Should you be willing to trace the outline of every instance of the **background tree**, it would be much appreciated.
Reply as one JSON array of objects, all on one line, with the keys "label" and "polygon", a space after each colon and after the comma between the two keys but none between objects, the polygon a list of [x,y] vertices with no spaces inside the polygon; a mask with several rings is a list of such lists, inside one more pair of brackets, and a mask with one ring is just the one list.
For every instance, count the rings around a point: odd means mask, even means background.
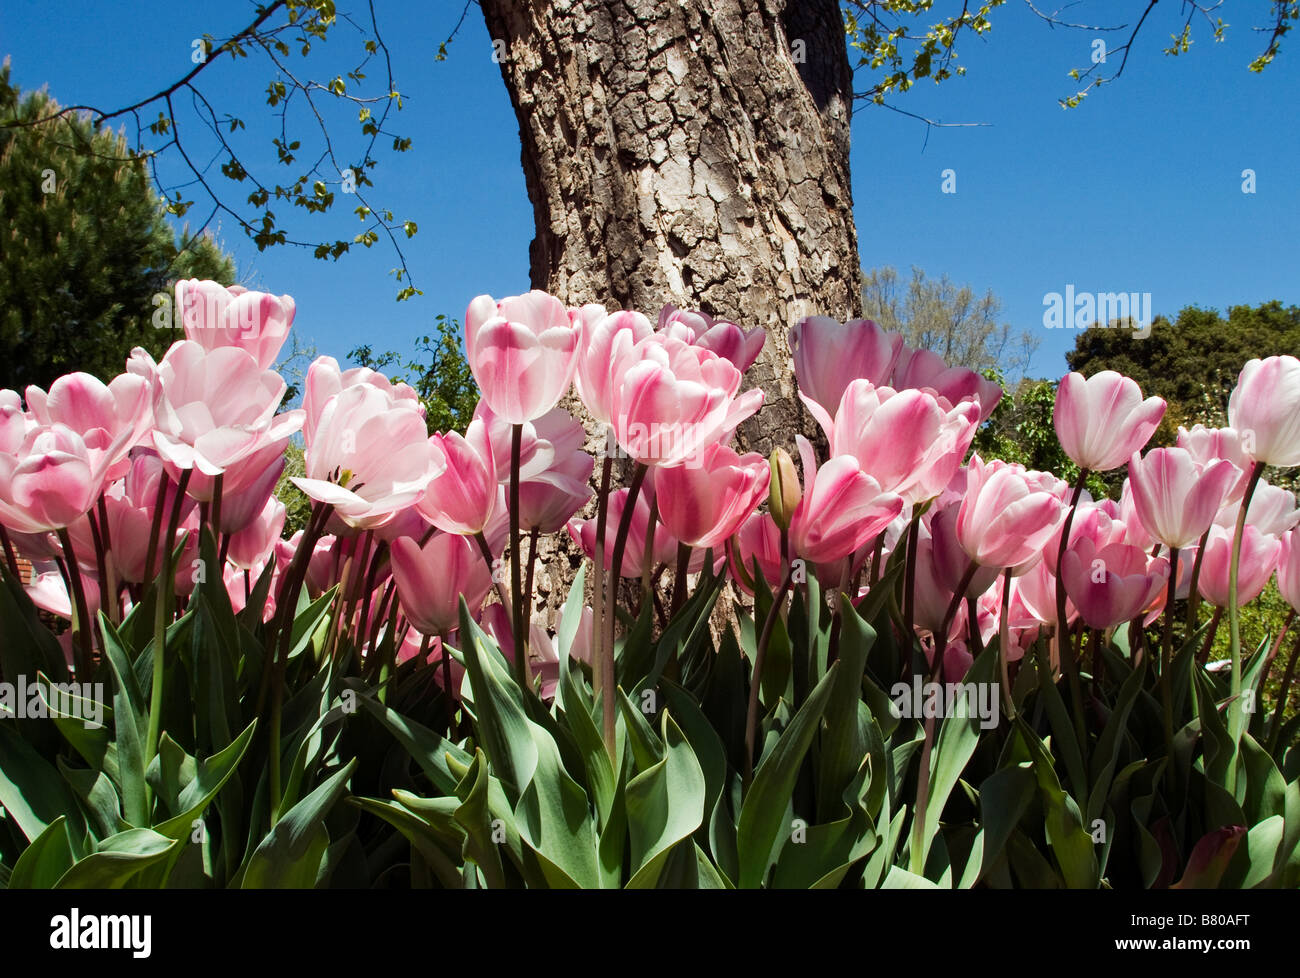
[{"label": "background tree", "polygon": [[1069,368],[1089,376],[1103,369],[1116,370],[1135,379],[1145,394],[1163,397],[1169,404],[1164,423],[1156,436],[1157,444],[1170,444],[1179,425],[1226,423],[1227,402],[1241,368],[1249,359],[1300,352],[1300,308],[1271,301],[1256,306],[1240,305],[1229,307],[1226,318],[1217,311],[1188,306],[1182,309],[1173,321],[1159,315],[1153,319],[1150,337],[1136,339],[1130,329],[1090,327],[1076,337],[1074,349],[1065,355]]},{"label": "background tree", "polygon": [[[179,243],[141,159],[130,152],[122,135],[96,127],[79,115],[61,126],[0,128],[0,221],[7,230],[0,266],[0,386],[22,390],[31,383],[46,386],[61,374],[77,369],[108,379],[121,372],[130,350],[138,345],[160,355],[179,333],[177,328],[161,331],[153,326],[154,294],[170,292],[175,279],[193,276],[233,283],[234,264],[206,234],[183,236]],[[0,70],[0,118],[35,119],[59,109],[44,91],[22,95],[10,82],[8,61]]]},{"label": "background tree", "polygon": [[1030,331],[1021,331],[1013,336],[1011,324],[999,321],[1002,304],[990,289],[980,297],[969,285],[955,285],[945,273],[937,280],[928,278],[922,269],[913,265],[910,279],[905,285],[894,267],[886,266],[862,274],[862,314],[890,331],[901,333],[910,347],[932,351],[949,363],[978,371],[997,369],[1007,376],[1017,378],[1024,375],[1039,341]]}]

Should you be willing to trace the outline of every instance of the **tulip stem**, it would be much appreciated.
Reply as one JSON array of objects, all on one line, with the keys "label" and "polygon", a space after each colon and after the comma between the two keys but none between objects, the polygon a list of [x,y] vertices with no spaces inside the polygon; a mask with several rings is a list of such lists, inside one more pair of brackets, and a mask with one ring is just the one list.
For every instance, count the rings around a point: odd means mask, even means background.
[{"label": "tulip stem", "polygon": [[974,598],[967,596],[966,601],[968,618],[967,631],[972,657],[978,657],[983,651],[982,636],[979,629],[978,610],[978,601]]},{"label": "tulip stem", "polygon": [[[1232,670],[1229,706],[1229,735],[1232,739],[1234,755],[1237,749],[1245,723],[1241,693],[1242,689],[1240,635],[1240,618],[1237,599],[1241,548],[1244,536],[1247,513],[1251,499],[1263,472],[1264,464],[1256,460],[1252,467],[1249,481],[1238,515],[1231,556],[1229,575],[1228,614]],[[1228,766],[1226,788],[1230,791],[1235,790],[1237,765],[1237,760],[1235,756]]]},{"label": "tulip stem", "polygon": [[0,544],[3,548],[7,566],[10,573],[16,581],[21,581],[21,576],[12,542],[6,528],[0,525]]},{"label": "tulip stem", "polygon": [[519,499],[520,465],[523,423],[512,424],[512,437],[509,504],[512,610],[511,621],[515,659],[514,664],[515,678],[522,692],[529,687],[526,643],[527,629],[524,619],[524,599],[522,585],[519,521]]},{"label": "tulip stem", "polygon": [[904,632],[903,639],[904,649],[903,662],[904,676],[910,673],[915,639],[915,589],[917,553],[919,542],[919,527],[922,514],[919,507],[908,525],[905,556],[906,562],[904,592]]},{"label": "tulip stem", "polygon": [[1297,615],[1297,611],[1291,608],[1276,637],[1265,661],[1259,683],[1259,689],[1265,689],[1274,662]]},{"label": "tulip stem", "polygon": [[[170,616],[171,594],[174,581],[174,570],[171,562],[173,545],[180,520],[180,511],[193,469],[183,469],[181,473],[168,522],[167,534],[164,540],[165,551],[155,588],[154,631],[151,696],[144,761],[146,769],[156,756],[161,730],[161,717],[164,687],[166,650],[165,646],[167,621]],[[152,790],[146,785],[146,810],[142,813],[147,820],[152,806]],[[165,474],[160,474],[160,479],[165,479]],[[160,498],[164,495],[160,487]]]},{"label": "tulip stem", "polygon": [[1171,678],[1173,633],[1173,621],[1176,596],[1179,548],[1171,547],[1169,556],[1170,570],[1163,626],[1162,648],[1160,670],[1160,681],[1164,729],[1168,756],[1173,757],[1173,719]]},{"label": "tulip stem", "polygon": [[1199,579],[1202,566],[1203,557],[1209,538],[1209,532],[1208,528],[1200,539],[1194,561],[1189,585],[1187,615],[1187,636],[1189,640],[1197,627],[1198,614],[1201,601],[1198,591]]},{"label": "tulip stem", "polygon": [[540,529],[534,526],[529,532],[529,544],[528,561],[525,578],[525,594],[529,596],[530,601],[533,594],[534,578],[534,572],[537,555]]},{"label": "tulip stem", "polygon": [[656,525],[658,519],[657,496],[651,500],[650,513],[643,547],[642,560],[641,591],[641,607],[644,608],[650,601],[652,588],[654,564],[654,544]]},{"label": "tulip stem", "polygon": [[[930,779],[930,763],[935,737],[935,718],[932,713],[925,718],[923,746],[918,777],[917,799],[912,829],[910,856],[911,872],[923,876],[926,851],[924,829],[929,799]],[[946,611],[940,633],[935,638],[935,654],[931,669],[930,683],[937,682],[943,671],[951,625],[965,593],[978,570],[979,564],[971,560]]]},{"label": "tulip stem", "polygon": [[875,588],[880,578],[881,564],[886,533],[882,530],[877,536],[873,546],[868,587],[868,591]]},{"label": "tulip stem", "polygon": [[273,827],[278,822],[281,793],[281,749],[280,744],[284,687],[297,603],[316,542],[328,523],[332,508],[329,504],[317,503],[291,563],[286,572],[275,619],[276,625],[269,633],[274,636],[275,650],[264,668],[257,712],[260,714],[269,686],[271,693],[271,714],[268,736],[268,749],[270,793],[270,820]]},{"label": "tulip stem", "polygon": [[448,636],[445,632],[439,635],[440,651],[440,665],[443,689],[443,693],[446,699],[446,709],[447,735],[448,739],[454,742],[456,738],[456,707],[452,689],[451,657],[448,648]]},{"label": "tulip stem", "polygon": [[610,488],[612,465],[612,451],[607,431],[605,449],[603,453],[600,487],[597,499],[595,550],[594,556],[595,570],[593,590],[592,683],[594,695],[599,695],[603,687],[603,648],[605,629],[605,610],[606,560],[605,545],[608,510],[607,505]]},{"label": "tulip stem", "polygon": [[743,788],[747,790],[752,783],[755,750],[757,735],[759,701],[763,668],[766,652],[774,626],[793,578],[793,564],[786,571],[780,587],[772,596],[772,602],[764,621],[757,646],[751,676],[746,718]]},{"label": "tulip stem", "polygon": [[110,621],[115,624],[119,621],[121,609],[119,598],[121,585],[115,565],[112,558],[113,543],[105,496],[102,492],[97,502],[98,522],[99,530],[106,557],[106,569],[109,579],[108,593],[111,599],[110,606],[106,611]]},{"label": "tulip stem", "polygon": [[[483,532],[479,531],[473,538],[478,545],[488,569],[502,607],[509,609],[513,614],[513,601],[504,584],[499,578],[495,561],[489,545]],[[421,541],[421,549],[436,531],[436,527],[430,527],[430,531]]]},{"label": "tulip stem", "polygon": [[669,619],[675,618],[685,598],[691,553],[691,549],[688,545],[679,542],[677,549],[673,588]]},{"label": "tulip stem", "polygon": [[92,542],[95,552],[98,590],[100,601],[100,608],[107,615],[111,615],[109,595],[110,594],[107,565],[107,550],[95,511],[91,510],[85,515],[91,532]]},{"label": "tulip stem", "polygon": [[154,579],[157,553],[164,513],[166,498],[166,490],[169,478],[164,467],[159,468],[159,481],[152,520],[143,581],[146,585]]},{"label": "tulip stem", "polygon": [[620,578],[623,558],[637,500],[648,469],[644,463],[638,462],[635,466],[616,534],[609,575],[610,581],[606,612],[608,620],[602,651],[601,679],[603,700],[602,731],[611,760],[616,760],[616,699],[617,687],[615,672],[614,651],[616,624],[617,590]]},{"label": "tulip stem", "polygon": [[998,654],[1003,695],[1006,716],[1008,720],[1014,719],[1016,714],[1009,677],[1009,644],[1010,640],[1009,617],[1010,594],[1012,583],[1012,568],[1007,568],[1004,574],[999,621],[999,643]]},{"label": "tulip stem", "polygon": [[1070,506],[1061,533],[1057,556],[1055,597],[1056,601],[1058,647],[1061,668],[1069,682],[1075,732],[1081,754],[1086,759],[1088,750],[1082,691],[1077,662],[1069,634],[1063,566],[1064,557],[1068,546],[1072,524],[1089,472],[1088,468],[1081,468],[1073,492]]},{"label": "tulip stem", "polygon": [[221,534],[222,502],[224,474],[219,474],[214,477],[213,484],[213,494],[210,512],[211,522],[211,530],[215,544],[220,548]]},{"label": "tulip stem", "polygon": [[1208,660],[1208,656],[1217,635],[1217,630],[1221,621],[1224,609],[1216,607],[1209,623],[1208,629],[1198,657],[1199,662],[1203,667]]},{"label": "tulip stem", "polygon": [[1300,657],[1300,635],[1297,635],[1297,640],[1290,657],[1282,679],[1277,701],[1271,720],[1267,745],[1267,749],[1270,754],[1275,754],[1282,727],[1284,710],[1288,701],[1290,688],[1296,671],[1297,661]]},{"label": "tulip stem", "polygon": [[[375,548],[369,566],[364,587],[361,615],[357,628],[357,634],[368,639],[371,632],[370,625],[370,611],[379,568],[387,554],[388,548],[387,542],[381,540]],[[366,641],[371,653],[374,651],[374,643]]]},{"label": "tulip stem", "polygon": [[69,584],[75,609],[74,638],[76,642],[77,656],[76,662],[78,679],[83,682],[89,681],[91,668],[90,626],[88,606],[83,583],[74,549],[66,527],[62,527],[56,532],[65,555]]}]

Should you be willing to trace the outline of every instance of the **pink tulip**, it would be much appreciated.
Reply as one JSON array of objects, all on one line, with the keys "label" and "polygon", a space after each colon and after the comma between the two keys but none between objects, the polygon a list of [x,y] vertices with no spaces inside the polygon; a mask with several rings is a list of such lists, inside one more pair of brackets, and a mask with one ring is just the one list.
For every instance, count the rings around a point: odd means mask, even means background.
[{"label": "pink tulip", "polygon": [[[1281,546],[1277,537],[1262,533],[1248,523],[1243,534],[1239,565],[1237,599],[1238,606],[1244,605],[1255,599],[1262,591],[1277,564]],[[1226,608],[1229,602],[1229,587],[1230,565],[1234,535],[1233,530],[1217,526],[1212,527],[1205,548],[1197,590],[1212,606]]]},{"label": "pink tulip", "polygon": [[967,469],[967,493],[960,506],[956,526],[958,539],[968,556],[983,566],[1028,570],[1026,563],[1038,559],[1064,516],[1060,501],[1052,492],[1035,490],[1023,467],[994,460],[987,464],[977,455],[973,455]]},{"label": "pink tulip", "polygon": [[[158,367],[160,391],[155,401],[154,445],[174,476],[178,470],[193,469],[212,477],[263,448],[266,442],[285,438],[302,427],[303,413],[298,410],[275,416],[287,385],[276,372],[264,369],[245,351],[228,347],[209,351],[189,340],[174,344]],[[196,486],[196,498],[204,498]]]},{"label": "pink tulip", "polygon": [[[24,586],[24,590],[35,606],[42,611],[68,621],[73,617],[72,598],[62,574],[51,564],[34,564],[31,581]],[[99,589],[93,571],[82,570],[88,614],[93,618],[99,610]]]},{"label": "pink tulip", "polygon": [[426,635],[442,635],[456,627],[459,620],[459,602],[462,595],[471,613],[477,613],[492,583],[490,574],[473,542],[460,535],[437,532],[422,548],[414,539],[404,538],[394,541],[391,548],[393,573],[403,612],[417,630]]},{"label": "pink tulip", "polygon": [[1253,460],[1281,467],[1300,466],[1300,359],[1287,355],[1251,360],[1246,363],[1239,376],[1238,384],[1231,394],[1228,407],[1228,424],[1242,434],[1242,450]]},{"label": "pink tulip", "polygon": [[[1138,514],[1134,498],[1131,478],[1126,478],[1122,485],[1119,506],[1119,519],[1124,525],[1123,542],[1127,543],[1149,552],[1157,543],[1146,528]],[[1056,542],[1059,546],[1059,535]]]},{"label": "pink tulip", "polygon": [[1071,544],[1064,555],[1062,571],[1066,592],[1086,623],[1094,628],[1105,629],[1136,618],[1160,598],[1160,592],[1166,587],[1170,570],[1168,561],[1164,558],[1149,559],[1140,549],[1124,544],[1111,544],[1097,550],[1090,538],[1084,537]]},{"label": "pink tulip", "polygon": [[621,379],[624,368],[622,362],[640,341],[652,335],[652,327],[644,315],[631,311],[621,311],[606,315],[600,306],[601,316],[595,317],[593,308],[585,305],[580,312],[583,331],[576,375],[576,384],[581,399],[594,419],[601,424],[610,424],[614,421],[613,391]]},{"label": "pink tulip", "polygon": [[286,518],[286,506],[271,495],[254,519],[230,536],[228,559],[237,567],[244,570],[251,570],[264,562],[274,550],[275,542],[280,538]]},{"label": "pink tulip", "polygon": [[620,362],[625,368],[615,383],[612,400],[614,432],[620,447],[639,462],[653,466],[673,466],[688,462],[695,464],[702,449],[729,436],[738,424],[758,410],[763,400],[762,390],[750,390],[737,397],[742,373],[731,363],[708,350],[656,334],[638,343]]},{"label": "pink tulip", "polygon": [[[248,572],[228,562],[223,569],[223,580],[232,610],[236,614],[241,613],[247,605],[248,596],[265,568],[265,563],[256,564]],[[276,608],[275,596],[278,590],[277,583],[279,570],[272,572],[273,576],[271,588],[262,611],[262,621],[267,624],[274,619]]]},{"label": "pink tulip", "polygon": [[901,335],[887,333],[871,320],[852,320],[843,324],[829,317],[814,316],[801,319],[789,333],[789,342],[794,358],[795,373],[801,394],[819,405],[829,415],[836,411],[846,389],[853,380],[865,379],[875,386],[886,385],[904,344]]},{"label": "pink tulip", "polygon": [[670,303],[662,308],[658,322],[658,330],[693,345],[708,349],[733,363],[742,374],[757,360],[766,339],[766,332],[760,326],[746,331],[733,322],[715,319],[703,313],[678,309]]},{"label": "pink tulip", "polygon": [[187,339],[198,343],[209,351],[228,346],[243,349],[251,355],[262,369],[271,368],[286,339],[295,315],[295,303],[289,295],[279,296],[261,292],[251,292],[240,286],[223,287],[218,282],[190,279],[176,282],[176,307],[181,317]]},{"label": "pink tulip", "polygon": [[[1257,483],[1247,511],[1247,524],[1253,526],[1262,534],[1278,536],[1300,523],[1300,511],[1297,507],[1295,494],[1288,490],[1271,484],[1261,479]],[[1241,509],[1240,500],[1222,506],[1213,520],[1216,524],[1235,531],[1235,526]]]},{"label": "pink tulip", "polygon": [[[592,494],[588,484],[594,465],[592,457],[581,449],[587,437],[583,425],[561,408],[556,408],[522,426],[520,449],[520,526],[527,531],[536,528],[544,532],[556,532],[585,504]],[[481,399],[473,416],[487,424],[487,436],[493,453],[498,482],[508,483],[511,469],[512,426],[496,416]]]},{"label": "pink tulip", "polygon": [[0,454],[16,454],[29,431],[40,425],[29,412],[24,410],[21,397],[14,390],[0,390]]},{"label": "pink tulip", "polygon": [[1185,549],[1197,541],[1211,525],[1226,495],[1237,480],[1240,471],[1230,462],[1221,459],[1203,470],[1188,451],[1178,448],[1157,448],[1143,458],[1135,451],[1129,463],[1129,479],[1136,513],[1150,536],[1170,548]]},{"label": "pink tulip", "polygon": [[977,403],[979,407],[979,424],[988,419],[1001,399],[1003,391],[1000,385],[965,367],[950,366],[934,352],[923,349],[913,350],[904,344],[888,385],[897,390],[913,389],[930,391],[954,405],[969,402]]},{"label": "pink tulip", "polygon": [[[166,479],[162,517],[164,521],[169,517],[176,502],[177,483],[167,477],[162,460],[149,449],[140,449],[132,454],[127,475],[107,487],[103,494],[108,521],[107,532],[112,544],[107,554],[120,580],[129,583],[142,583],[147,565],[148,543],[155,517],[159,479]],[[95,545],[88,519],[84,517],[67,527],[76,552],[87,556],[90,566],[94,565]],[[198,503],[187,494],[180,503],[180,527],[197,526],[194,516]],[[177,537],[171,543],[159,538],[154,556],[154,567],[158,568],[173,549],[182,531],[178,529]],[[33,553],[28,544],[20,546],[27,553]]]},{"label": "pink tulip", "polygon": [[1212,429],[1198,424],[1189,429],[1180,426],[1178,430],[1177,447],[1187,450],[1198,467],[1203,469],[1220,460],[1229,460],[1239,471],[1239,475],[1227,495],[1225,503],[1238,502],[1243,496],[1249,480],[1251,460],[1242,449],[1241,434],[1232,428],[1222,428]]},{"label": "pink tulip", "polygon": [[755,561],[770,589],[780,581],[783,571],[780,547],[780,530],[769,514],[756,512],[749,515],[736,533],[729,555],[729,566],[733,578],[745,593],[752,595],[754,591],[754,566]]},{"label": "pink tulip", "polygon": [[[922,520],[928,529],[931,541],[933,570],[936,577],[935,584],[949,595],[956,593],[971,564],[971,558],[962,545],[957,530],[960,505],[954,505],[941,509],[930,509]],[[965,597],[977,598],[993,586],[1000,575],[1000,567],[981,565],[976,562],[976,569],[965,591]]]},{"label": "pink tulip", "polygon": [[[914,622],[918,629],[936,635],[940,632],[953,596],[952,589],[944,586],[943,581],[948,575],[942,574],[936,565],[935,541],[924,520],[920,526],[920,533],[917,543],[913,598]],[[959,605],[959,611],[950,625],[947,638],[951,640],[964,630],[963,608]]]},{"label": "pink tulip", "polygon": [[226,474],[231,477],[229,484],[223,482],[220,531],[229,534],[238,533],[257,519],[272,496],[285,467],[287,440],[275,440],[267,443],[266,447],[233,467]]},{"label": "pink tulip", "polygon": [[[1096,504],[1085,491],[1081,498],[1071,525],[1068,546],[1073,547],[1076,542],[1084,538],[1091,540],[1094,551],[1116,543],[1133,543],[1128,527],[1121,520],[1119,511],[1108,499]],[[1056,532],[1043,551],[1043,558],[1051,574],[1056,576],[1061,532]]]},{"label": "pink tulip", "polygon": [[448,533],[472,536],[482,531],[491,518],[497,498],[498,479],[493,448],[488,439],[487,425],[482,418],[476,418],[469,424],[465,437],[456,432],[432,435],[429,439],[433,457],[440,460],[440,470],[430,481],[428,490],[416,505],[419,512],[434,525]]},{"label": "pink tulip", "polygon": [[[1048,568],[1048,560],[1044,559],[1035,564],[1027,573],[1015,579],[1016,589],[1011,600],[1019,602],[1024,615],[1030,617],[1039,622],[1053,625],[1057,624],[1056,595],[1056,578]],[[1078,617],[1078,613],[1067,593],[1067,622],[1072,622]]]},{"label": "pink tulip", "polygon": [[1085,379],[1081,373],[1068,373],[1060,382],[1054,406],[1054,426],[1062,448],[1076,465],[1094,472],[1108,471],[1118,467],[1144,446],[1158,426],[1165,412],[1165,402],[1159,397],[1143,398],[1136,382],[1113,371],[1105,370]]},{"label": "pink tulip", "polygon": [[816,403],[803,396],[804,403],[826,431],[832,455],[854,455],[862,469],[877,481],[883,490],[901,495],[907,503],[918,503],[939,494],[952,478],[973,439],[978,420],[979,406],[969,401],[951,408],[928,391],[896,391],[888,387],[874,387],[869,380],[855,380],[846,387],[833,421]]},{"label": "pink tulip", "polygon": [[738,530],[741,525],[767,495],[770,473],[767,461],[756,452],[740,456],[729,447],[716,444],[705,449],[699,466],[684,465],[656,470],[655,485],[661,518],[669,531],[682,542],[698,549],[718,548]]},{"label": "pink tulip", "polygon": [[77,432],[93,452],[103,456],[107,480],[122,477],[128,467],[127,454],[146,437],[153,423],[153,389],[146,379],[129,373],[118,376],[108,386],[86,373],[71,373],[58,378],[47,392],[34,385],[26,389],[26,399],[33,418],[42,425],[62,424]]},{"label": "pink tulip", "polygon": [[474,299],[466,310],[465,329],[467,358],[482,395],[495,413],[512,425],[535,419],[553,408],[568,389],[576,369],[581,324],[572,322],[565,306],[547,293],[535,290],[522,296],[510,297],[497,302],[485,294]]},{"label": "pink tulip", "polygon": [[310,498],[333,506],[335,515],[353,529],[371,529],[384,523],[422,497],[430,480],[441,471],[442,459],[433,455],[422,416],[375,385],[357,384],[330,398],[321,408],[315,425],[304,429],[306,476],[291,480]]},{"label": "pink tulip", "polygon": [[305,413],[304,430],[313,430],[318,426],[321,413],[330,399],[347,388],[365,386],[381,390],[390,397],[394,408],[407,408],[416,412],[421,418],[425,418],[425,410],[413,388],[404,383],[393,383],[383,374],[368,368],[358,367],[343,371],[335,359],[327,356],[320,356],[309,367],[304,387],[303,406]]},{"label": "pink tulip", "polygon": [[837,455],[818,470],[811,444],[801,436],[797,436],[804,472],[804,494],[794,513],[789,533],[792,549],[797,556],[815,563],[830,563],[846,557],[880,533],[902,510],[904,502],[900,495],[882,490],[879,482],[861,469],[856,458],[850,455]]},{"label": "pink tulip", "polygon": [[1277,565],[1278,588],[1284,599],[1295,609],[1300,610],[1300,530],[1290,530],[1280,538]]},{"label": "pink tulip", "polygon": [[65,528],[86,514],[94,504],[104,486],[107,460],[104,456],[94,457],[79,434],[64,424],[56,424],[30,429],[16,454],[0,454],[0,523],[20,533],[41,533]]},{"label": "pink tulip", "polygon": [[522,529],[549,533],[558,532],[587,502],[593,494],[588,484],[594,467],[593,457],[579,449],[561,455],[545,470],[535,478],[521,482],[519,489],[519,522]]}]

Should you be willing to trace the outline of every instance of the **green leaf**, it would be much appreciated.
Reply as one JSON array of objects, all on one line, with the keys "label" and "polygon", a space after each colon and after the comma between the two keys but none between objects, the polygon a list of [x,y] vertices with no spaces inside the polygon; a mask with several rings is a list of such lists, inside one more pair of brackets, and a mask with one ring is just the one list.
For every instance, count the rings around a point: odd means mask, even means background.
[{"label": "green leaf", "polygon": [[156,831],[171,838],[182,839],[191,833],[195,819],[201,815],[235,772],[252,742],[257,723],[255,718],[235,741],[216,755],[193,762],[193,772],[189,780],[179,786],[172,809],[180,814],[154,827]]},{"label": "green leaf", "polygon": [[1001,768],[988,777],[980,786],[980,808],[982,823],[982,855],[979,879],[984,877],[1004,853],[1006,846],[1035,795],[1037,783],[1031,762],[1025,761]]},{"label": "green leaf", "polygon": [[57,770],[46,761],[25,741],[5,725],[0,725],[0,806],[28,840],[34,841],[62,816],[67,816],[73,838],[83,837],[85,824],[75,798]]},{"label": "green leaf", "polygon": [[74,856],[68,836],[66,816],[59,816],[22,853],[15,864],[8,883],[8,889],[51,889],[74,863]]},{"label": "green leaf", "polygon": [[[820,820],[825,821],[838,817],[843,810],[843,795],[860,768],[868,750],[867,733],[859,722],[858,704],[861,697],[862,680],[868,653],[875,640],[875,632],[857,613],[848,600],[842,600],[842,607],[839,658],[843,665],[827,706],[827,721],[821,738],[817,772],[817,811]],[[883,756],[876,760],[883,767]]]},{"label": "green leaf", "polygon": [[1075,801],[1061,787],[1050,756],[1041,742],[1019,715],[1015,721],[1016,727],[1030,753],[1039,787],[1039,793],[1044,813],[1046,836],[1068,887],[1094,889],[1099,884],[1099,868],[1091,835],[1083,829],[1081,814]]},{"label": "green leaf", "polygon": [[521,839],[536,853],[552,886],[598,887],[600,880],[597,855],[597,836],[586,791],[565,771],[556,742],[547,730],[527,717],[505,660],[484,633],[471,621],[464,600],[461,604],[461,632],[464,657],[484,750],[495,769],[516,795],[515,817]]},{"label": "green leaf", "polygon": [[331,808],[346,791],[346,783],[359,762],[354,758],[318,787],[279,820],[253,853],[242,876],[242,888],[314,888],[321,861],[330,840],[323,821]]},{"label": "green leaf", "polygon": [[670,851],[681,840],[689,838],[704,822],[705,780],[702,770],[681,730],[665,709],[660,725],[665,749],[662,761],[630,780],[626,789],[628,827],[630,838],[633,873],[627,888],[652,888],[657,881]]},{"label": "green leaf", "polygon": [[56,883],[58,889],[120,889],[127,885],[136,875],[168,858],[181,843],[146,828],[133,828],[109,838],[100,843],[95,852],[74,864]]},{"label": "green leaf", "polygon": [[830,668],[761,763],[742,805],[737,833],[741,888],[756,888],[760,886],[774,862],[786,833],[785,817],[802,762],[811,744],[825,709],[830,700],[840,662]]},{"label": "green leaf", "polygon": [[[981,733],[981,720],[971,703],[971,696],[959,695],[954,698],[952,715],[942,721],[930,760],[930,791],[922,837],[922,850],[919,857],[913,856],[913,868],[926,865],[931,844],[939,828],[940,819],[949,797],[978,746]],[[995,644],[988,647],[971,666],[962,682],[973,689],[990,689],[998,696],[994,678],[997,662],[997,648]]]},{"label": "green leaf", "polygon": [[104,639],[104,652],[110,666],[115,685],[113,708],[117,752],[118,790],[123,802],[123,814],[126,822],[139,827],[148,826],[150,819],[145,771],[145,747],[148,712],[144,695],[138,683],[129,658],[118,634],[108,619],[101,612],[99,620]]}]

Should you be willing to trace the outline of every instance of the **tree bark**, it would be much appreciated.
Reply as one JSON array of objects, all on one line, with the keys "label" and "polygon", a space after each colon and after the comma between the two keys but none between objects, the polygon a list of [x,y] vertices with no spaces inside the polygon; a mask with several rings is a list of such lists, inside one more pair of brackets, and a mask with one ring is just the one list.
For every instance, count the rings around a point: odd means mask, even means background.
[{"label": "tree bark", "polygon": [[[768,341],[745,382],[765,390],[765,407],[736,433],[739,447],[765,453],[813,427],[797,398],[786,331],[802,316],[823,313],[843,320],[860,314],[860,274],[849,177],[849,132],[853,97],[845,36],[836,0],[480,0],[520,127],[523,165],[537,229],[530,252],[531,282],[572,306],[594,301],[655,316],[665,301],[766,330]],[[571,559],[548,560],[541,585],[559,592]]]}]

